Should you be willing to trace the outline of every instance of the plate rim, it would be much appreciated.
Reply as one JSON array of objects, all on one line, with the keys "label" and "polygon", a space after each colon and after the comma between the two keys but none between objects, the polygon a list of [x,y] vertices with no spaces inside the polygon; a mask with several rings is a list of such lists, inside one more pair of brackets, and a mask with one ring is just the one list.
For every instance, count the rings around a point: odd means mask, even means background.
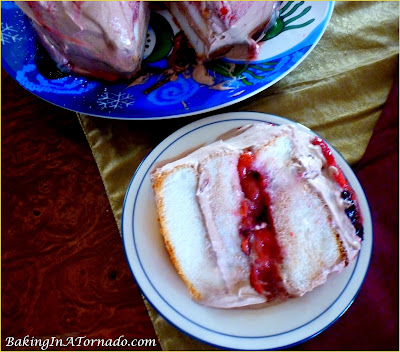
[{"label": "plate rim", "polygon": [[[276,78],[270,82],[265,84],[258,88],[242,96],[238,96],[234,99],[214,106],[193,111],[167,115],[163,116],[150,116],[145,117],[139,116],[116,116],[104,115],[97,112],[84,111],[65,106],[60,102],[52,101],[38,94],[34,91],[29,89],[20,83],[16,78],[16,71],[10,68],[11,67],[4,58],[4,54],[1,58],[1,65],[14,80],[26,90],[43,100],[53,105],[79,114],[109,119],[133,121],[158,120],[171,119],[189,117],[208,113],[223,109],[241,102],[254,96],[267,89],[291,73],[295,69],[309,56],[324,34],[330,22],[333,12],[335,4],[335,1],[321,1],[327,4],[326,13],[318,26],[322,26],[322,27],[318,35],[309,48],[296,63],[287,70],[283,72]],[[163,107],[168,111],[170,106],[166,105],[154,106],[155,110]],[[296,45],[306,42],[313,33],[312,31],[309,35]],[[290,52],[290,49],[285,52],[278,55],[278,57],[284,56],[285,53]],[[81,77],[86,78],[80,75],[77,75],[78,80]],[[134,110],[129,113],[134,114]],[[255,60],[256,64],[259,61]],[[77,97],[81,95],[74,95]]]},{"label": "plate rim", "polygon": [[[179,330],[199,341],[216,347],[225,348],[232,348],[232,347],[212,342],[194,335],[168,317],[154,303],[154,297],[148,298],[154,293],[143,290],[142,284],[135,273],[128,251],[127,241],[127,236],[132,235],[134,238],[134,211],[130,217],[126,215],[127,203],[133,199],[133,203],[136,204],[140,188],[145,178],[149,176],[149,172],[157,160],[159,155],[170,147],[175,141],[191,131],[206,126],[211,122],[216,123],[224,123],[230,120],[248,122],[255,121],[270,122],[277,123],[268,119],[272,118],[286,124],[293,124],[298,126],[314,135],[320,136],[305,126],[286,118],[275,115],[257,112],[236,112],[234,113],[225,113],[212,116],[198,120],[182,127],[168,136],[155,147],[142,161],[137,168],[128,186],[124,200],[121,218],[121,228],[124,251],[127,262],[133,277],[146,299],[164,319]],[[370,210],[367,198],[361,184],[349,165],[340,153],[328,143],[330,147],[342,160],[338,163],[343,167],[343,163],[349,168],[359,189],[357,193],[358,197],[363,199],[366,212],[363,216],[371,230],[370,235],[370,248],[369,252],[365,254],[367,262],[365,266],[360,268],[363,278],[358,278],[359,286],[351,291],[354,293],[351,299],[345,299],[345,307],[334,313],[334,318],[329,320],[327,324],[323,326],[318,326],[317,331],[311,333],[310,335],[287,344],[266,348],[271,349],[278,349],[287,348],[299,344],[308,340],[319,334],[328,328],[340,318],[347,310],[354,301],[363,285],[370,265],[373,246],[373,230]],[[359,255],[354,265],[353,271],[343,289],[329,306],[310,321],[293,329],[277,334],[256,337],[252,336],[234,336],[217,331],[211,330],[215,334],[220,335],[228,335],[228,338],[251,340],[252,339],[272,339],[277,335],[285,335],[293,331],[306,326],[330,311],[342,295],[346,292],[356,270],[360,255]],[[153,285],[143,267],[142,263],[139,263],[146,279],[152,288],[161,298],[175,313],[182,316],[182,314],[169,304]],[[140,172],[142,173],[137,192],[130,200],[130,194],[134,188],[133,186]],[[202,329],[209,330],[195,322],[191,322],[190,318],[183,316],[183,318]],[[126,222],[130,219],[131,221],[132,233],[129,233],[129,228]],[[134,250],[139,261],[140,262],[140,258],[135,245]],[[143,171],[144,165],[147,166],[146,162],[151,164]],[[266,341],[265,345],[271,344]],[[172,143],[168,142],[172,139]]]}]

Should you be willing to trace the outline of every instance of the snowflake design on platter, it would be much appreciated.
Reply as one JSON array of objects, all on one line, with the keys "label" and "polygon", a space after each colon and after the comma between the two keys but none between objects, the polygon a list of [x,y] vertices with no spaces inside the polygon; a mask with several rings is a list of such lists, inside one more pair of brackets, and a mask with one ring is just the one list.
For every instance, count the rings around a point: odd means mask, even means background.
[{"label": "snowflake design on platter", "polygon": [[109,108],[115,109],[119,108],[120,109],[125,108],[134,104],[135,103],[135,99],[134,98],[131,94],[119,92],[120,93],[114,93],[106,91],[100,96],[97,101],[98,104],[101,109],[111,109]]},{"label": "snowflake design on platter", "polygon": [[3,24],[2,22],[1,27],[1,43],[4,44],[9,43],[13,43],[17,42],[21,40],[21,38],[19,34],[19,31],[14,28],[14,27],[7,24],[8,23]]}]

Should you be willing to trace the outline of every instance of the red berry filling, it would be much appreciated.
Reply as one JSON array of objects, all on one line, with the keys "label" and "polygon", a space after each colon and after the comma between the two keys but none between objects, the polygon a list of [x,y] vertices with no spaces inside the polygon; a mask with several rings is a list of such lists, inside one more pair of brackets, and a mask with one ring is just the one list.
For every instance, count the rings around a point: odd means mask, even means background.
[{"label": "red berry filling", "polygon": [[343,190],[341,194],[342,199],[348,202],[349,206],[345,209],[345,213],[351,221],[355,229],[357,235],[362,239],[364,232],[362,222],[362,218],[357,206],[356,196],[340,168],[337,164],[330,149],[324,140],[318,137],[315,137],[311,144],[320,146],[323,154],[327,162],[327,167],[333,166],[339,171],[334,175],[334,179],[339,185]]},{"label": "red berry filling", "polygon": [[240,225],[240,234],[242,238],[241,248],[244,253],[250,257],[251,264],[250,277],[250,282],[252,286],[258,293],[262,294],[271,299],[280,295],[284,290],[281,277],[277,266],[282,262],[281,250],[277,242],[272,220],[269,209],[270,201],[270,197],[266,191],[267,179],[253,168],[254,155],[250,152],[246,152],[240,156],[237,167],[240,179],[241,186],[245,197],[241,205],[240,214],[242,218]]},{"label": "red berry filling", "polygon": [[337,173],[333,175],[335,181],[340,185],[343,190],[346,190],[351,189],[349,185],[347,180],[343,174],[340,168],[337,164],[331,151],[325,141],[318,137],[315,137],[313,141],[312,142],[313,145],[319,145],[325,158],[327,162],[327,166],[330,167],[334,167],[337,169]]}]

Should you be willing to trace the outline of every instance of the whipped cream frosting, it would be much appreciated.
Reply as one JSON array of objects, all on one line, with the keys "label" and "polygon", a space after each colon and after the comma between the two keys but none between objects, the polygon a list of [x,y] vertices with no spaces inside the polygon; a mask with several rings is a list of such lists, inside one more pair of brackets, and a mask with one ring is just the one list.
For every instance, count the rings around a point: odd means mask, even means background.
[{"label": "whipped cream frosting", "polygon": [[32,19],[37,33],[43,44],[60,67],[82,74],[112,80],[131,77],[139,67],[147,28],[150,10],[147,2],[135,1],[17,1],[16,3],[28,17]]},{"label": "whipped cream frosting", "polygon": [[298,129],[290,126],[292,131],[295,153],[297,157],[297,161],[294,165],[302,175],[323,200],[328,208],[332,218],[332,225],[337,231],[341,239],[347,253],[349,261],[353,261],[361,247],[361,239],[355,234],[355,229],[350,220],[346,215],[345,210],[348,205],[346,201],[341,196],[342,188],[333,180],[333,174],[339,171],[334,167],[329,167],[320,147],[312,144],[312,137],[305,133],[301,133]]},{"label": "whipped cream frosting", "polygon": [[261,39],[262,35],[270,25],[275,23],[277,12],[280,2],[275,1],[181,1],[175,2],[167,3],[172,13],[184,31],[197,54],[199,58],[204,59],[211,57],[225,48],[229,50],[233,45],[244,44],[242,59],[253,59],[258,52],[257,40]]}]

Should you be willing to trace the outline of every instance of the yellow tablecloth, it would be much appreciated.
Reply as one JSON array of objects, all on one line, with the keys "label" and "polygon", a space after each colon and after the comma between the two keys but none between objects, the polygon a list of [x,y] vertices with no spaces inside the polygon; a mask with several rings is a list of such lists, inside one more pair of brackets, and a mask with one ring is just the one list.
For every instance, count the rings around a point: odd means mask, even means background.
[{"label": "yellow tablecloth", "polygon": [[[273,86],[249,99],[212,114],[234,111],[259,111],[284,116],[305,125],[320,134],[339,150],[349,163],[357,162],[363,155],[392,83],[398,67],[399,35],[399,2],[336,2],[330,23],[322,39],[306,59],[290,74]],[[152,121],[126,121],[105,119],[79,114],[78,116],[91,148],[101,174],[116,221],[119,227],[124,196],[132,175],[142,160],[163,138],[184,125],[211,114],[168,120]],[[192,339],[171,326],[145,301],[163,350],[208,350],[214,348]]]}]

